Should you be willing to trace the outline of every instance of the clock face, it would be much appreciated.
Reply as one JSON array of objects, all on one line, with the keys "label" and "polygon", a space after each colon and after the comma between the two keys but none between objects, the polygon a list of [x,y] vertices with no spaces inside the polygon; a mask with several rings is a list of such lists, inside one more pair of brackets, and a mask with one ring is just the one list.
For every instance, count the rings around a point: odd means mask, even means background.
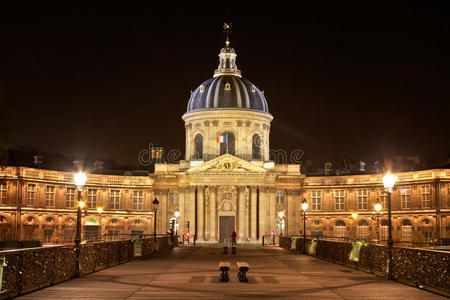
[{"label": "clock face", "polygon": [[233,169],[233,163],[230,161],[224,161],[222,164],[222,169],[226,171],[229,171]]}]

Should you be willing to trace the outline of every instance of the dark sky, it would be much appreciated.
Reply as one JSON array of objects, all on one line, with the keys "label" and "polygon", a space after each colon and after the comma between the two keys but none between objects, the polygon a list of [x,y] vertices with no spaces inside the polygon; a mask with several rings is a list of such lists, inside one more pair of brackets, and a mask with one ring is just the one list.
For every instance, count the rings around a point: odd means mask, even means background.
[{"label": "dark sky", "polygon": [[[392,154],[420,154],[435,160],[445,160],[450,151],[449,122],[450,68],[449,9],[437,6],[381,5],[338,6],[334,5],[290,7],[280,2],[283,7],[229,5],[229,20],[233,23],[232,44],[238,55],[237,63],[244,76],[265,92],[272,115],[271,149],[303,149],[306,158],[318,164],[328,159],[338,161],[344,156],[348,161],[379,159]],[[185,111],[191,91],[211,76],[218,63],[217,55],[224,42],[221,26],[227,18],[227,8],[195,5],[158,7],[137,6],[70,7],[66,6],[6,7],[2,3],[2,32],[0,78],[11,113],[13,145],[31,146],[63,153],[82,154],[115,158],[121,164],[136,164],[137,153],[150,142],[156,142],[168,149],[176,148],[184,151],[184,128],[181,116]]]}]

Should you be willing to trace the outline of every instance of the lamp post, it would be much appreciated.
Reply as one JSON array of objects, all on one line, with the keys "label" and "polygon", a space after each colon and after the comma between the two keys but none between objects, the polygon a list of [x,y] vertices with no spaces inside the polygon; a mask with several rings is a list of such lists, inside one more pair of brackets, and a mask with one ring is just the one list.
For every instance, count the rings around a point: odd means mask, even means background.
[{"label": "lamp post", "polygon": [[354,239],[356,242],[356,220],[358,216],[359,215],[355,212],[354,211],[351,215],[354,221],[353,223],[354,227]]},{"label": "lamp post", "polygon": [[283,221],[284,215],[284,211],[280,211],[279,213],[278,211],[278,216],[280,220],[280,236],[284,235],[283,234],[284,224],[284,219]]},{"label": "lamp post", "polygon": [[304,220],[303,229],[303,240],[304,238],[303,247],[303,252],[305,252],[306,248],[306,211],[308,208],[308,203],[305,197],[304,200],[302,202],[301,206],[303,213],[303,222]]},{"label": "lamp post", "polygon": [[76,236],[74,241],[76,258],[75,269],[74,277],[80,277],[81,274],[80,269],[80,261],[81,239],[81,228],[82,208],[86,205],[81,199],[81,193],[86,183],[87,175],[83,172],[79,172],[74,175],[74,181],[77,188],[77,201],[78,199],[77,215]]},{"label": "lamp post", "polygon": [[376,212],[376,218],[377,222],[376,229],[377,237],[377,241],[380,241],[380,224],[379,222],[380,212],[382,209],[382,205],[381,203],[377,201],[377,202],[374,206],[374,208]]},{"label": "lamp post", "polygon": [[388,257],[386,267],[387,278],[389,279],[393,279],[392,276],[392,250],[393,244],[392,231],[391,208],[391,200],[392,190],[395,184],[396,180],[396,176],[390,173],[387,173],[382,179],[384,187],[388,195],[388,250]]},{"label": "lamp post", "polygon": [[153,203],[154,219],[154,234],[155,244],[156,242],[157,233],[156,230],[156,223],[157,213],[159,202],[156,197],[155,198],[152,203]]},{"label": "lamp post", "polygon": [[175,232],[175,235],[178,235],[178,219],[180,215],[180,213],[177,209],[174,213],[176,219],[174,228]]}]

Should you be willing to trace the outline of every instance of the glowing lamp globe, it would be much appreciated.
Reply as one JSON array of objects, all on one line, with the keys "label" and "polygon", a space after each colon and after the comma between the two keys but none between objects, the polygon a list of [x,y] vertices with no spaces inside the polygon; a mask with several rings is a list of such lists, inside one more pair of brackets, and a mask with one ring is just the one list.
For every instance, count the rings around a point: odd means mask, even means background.
[{"label": "glowing lamp globe", "polygon": [[381,203],[377,203],[374,205],[375,211],[377,211],[378,212],[382,210],[382,204]]},{"label": "glowing lamp globe", "polygon": [[75,184],[78,188],[82,188],[86,183],[87,178],[86,174],[82,172],[79,172],[74,175],[74,180]]},{"label": "glowing lamp globe", "polygon": [[281,220],[284,216],[284,213],[285,212],[281,211],[278,213],[278,216]]},{"label": "glowing lamp globe", "polygon": [[308,209],[308,203],[305,201],[303,201],[301,205],[302,210],[305,211]]},{"label": "glowing lamp globe", "polygon": [[83,201],[79,201],[78,204],[81,210],[85,205],[85,202]]},{"label": "glowing lamp globe", "polygon": [[391,191],[394,186],[395,183],[397,178],[396,177],[396,176],[390,173],[387,173],[383,178],[382,180],[385,188]]}]

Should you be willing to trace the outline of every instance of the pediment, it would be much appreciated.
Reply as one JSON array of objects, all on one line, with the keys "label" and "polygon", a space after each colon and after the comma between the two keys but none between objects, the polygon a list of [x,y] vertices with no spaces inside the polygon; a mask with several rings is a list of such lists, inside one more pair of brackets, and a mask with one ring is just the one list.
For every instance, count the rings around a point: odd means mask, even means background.
[{"label": "pediment", "polygon": [[230,154],[224,154],[224,155],[190,168],[187,172],[190,173],[264,173],[268,171],[264,168],[256,165],[250,162],[241,159]]}]

